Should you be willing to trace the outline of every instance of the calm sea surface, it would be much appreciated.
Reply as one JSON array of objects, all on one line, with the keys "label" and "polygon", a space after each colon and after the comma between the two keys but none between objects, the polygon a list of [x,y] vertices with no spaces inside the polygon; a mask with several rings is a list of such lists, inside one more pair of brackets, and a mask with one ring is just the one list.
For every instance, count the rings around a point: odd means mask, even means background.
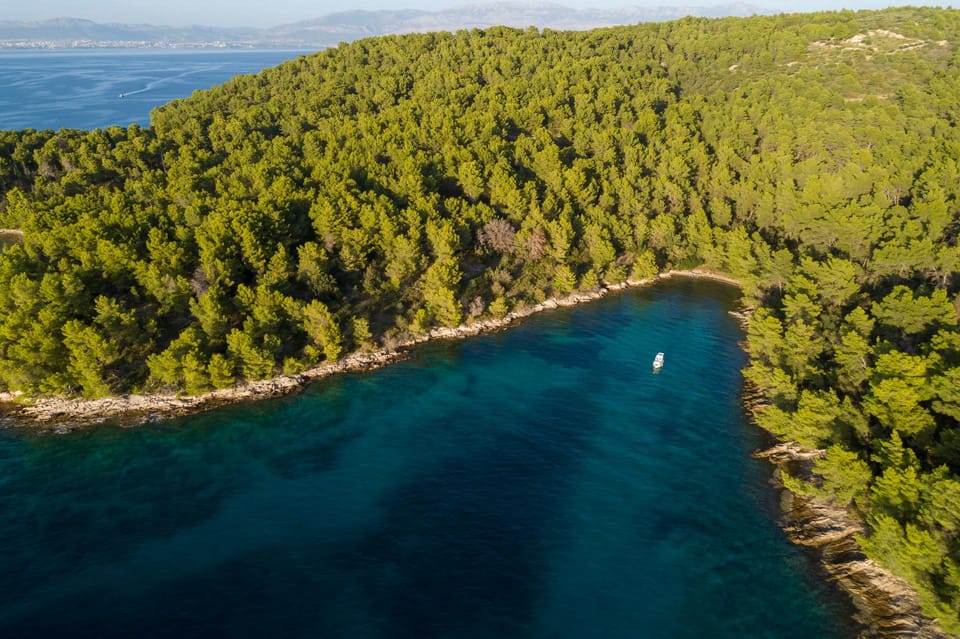
[{"label": "calm sea surface", "polygon": [[116,125],[126,126],[132,123],[148,125],[150,109],[175,99],[189,96],[193,91],[221,84],[237,74],[254,73],[306,53],[293,51],[201,50],[99,50],[29,51],[0,51],[0,129],[50,129],[69,128],[92,129]]},{"label": "calm sea surface", "polygon": [[[759,432],[743,423],[738,395],[744,355],[736,346],[742,335],[727,311],[735,304],[736,291],[714,283],[680,280],[583,306],[541,314],[503,333],[418,348],[410,360],[370,373],[345,375],[317,383],[300,394],[129,430],[107,425],[61,436],[0,429],[0,633],[1,637],[263,637],[504,639],[673,638],[829,639],[843,636],[840,620],[848,613],[812,574],[812,564],[777,528],[767,465],[748,457],[761,444]],[[653,374],[651,360],[662,349],[667,366]]]}]

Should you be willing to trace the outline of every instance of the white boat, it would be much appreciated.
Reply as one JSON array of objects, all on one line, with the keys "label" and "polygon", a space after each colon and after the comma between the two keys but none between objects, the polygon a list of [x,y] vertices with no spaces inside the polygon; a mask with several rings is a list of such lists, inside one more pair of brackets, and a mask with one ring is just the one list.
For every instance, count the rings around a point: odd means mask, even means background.
[{"label": "white boat", "polygon": [[653,369],[658,370],[662,368],[664,363],[664,353],[662,352],[657,353],[653,362]]}]

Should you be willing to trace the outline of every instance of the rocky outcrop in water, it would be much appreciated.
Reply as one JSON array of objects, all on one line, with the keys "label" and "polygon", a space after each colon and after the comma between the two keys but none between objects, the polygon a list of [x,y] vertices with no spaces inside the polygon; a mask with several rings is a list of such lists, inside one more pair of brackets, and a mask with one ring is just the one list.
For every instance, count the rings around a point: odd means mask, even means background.
[{"label": "rocky outcrop in water", "polygon": [[[793,543],[812,549],[827,572],[850,597],[857,610],[854,620],[861,626],[860,637],[874,639],[949,639],[934,623],[921,613],[917,592],[905,581],[895,576],[864,555],[855,536],[866,533],[864,522],[846,510],[821,499],[795,494],[784,488],[781,495],[781,526]],[[826,451],[805,449],[795,442],[787,442],[758,453],[756,457],[769,460],[775,467],[775,482],[782,487],[779,477],[784,471],[799,477],[809,476],[813,460],[823,456]]]}]

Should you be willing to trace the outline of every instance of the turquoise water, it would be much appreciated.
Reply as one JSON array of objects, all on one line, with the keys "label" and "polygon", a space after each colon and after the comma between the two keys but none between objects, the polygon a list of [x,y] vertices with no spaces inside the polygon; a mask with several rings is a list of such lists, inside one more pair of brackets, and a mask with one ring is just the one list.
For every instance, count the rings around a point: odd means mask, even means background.
[{"label": "turquoise water", "polygon": [[[735,302],[736,291],[713,282],[678,281],[536,316],[509,331],[459,342],[427,344],[406,361],[377,371],[323,380],[300,394],[130,430],[107,426],[56,437],[0,430],[0,637],[210,637],[483,638],[828,638],[850,636],[839,620],[850,614],[812,574],[812,563],[777,529],[768,467],[748,455],[762,443],[758,431],[743,424],[738,396],[744,355],[736,346],[741,334],[727,311]],[[661,350],[667,354],[665,369],[654,375],[651,360]]]},{"label": "turquoise water", "polygon": [[222,50],[127,50],[79,49],[51,51],[0,51],[0,129],[50,129],[69,128],[90,129],[135,123],[147,126],[151,109],[175,99],[189,97],[194,91],[223,83],[235,75],[257,72],[305,53],[294,51]]}]

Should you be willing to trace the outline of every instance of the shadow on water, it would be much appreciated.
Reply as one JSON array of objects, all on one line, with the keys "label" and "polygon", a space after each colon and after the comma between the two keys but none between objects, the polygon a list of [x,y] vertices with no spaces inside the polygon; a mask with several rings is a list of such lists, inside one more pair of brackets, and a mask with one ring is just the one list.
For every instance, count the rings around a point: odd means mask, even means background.
[{"label": "shadow on water", "polygon": [[[25,521],[18,535],[27,538],[31,527],[45,531],[36,546],[54,554],[49,571],[27,565],[28,555],[3,585],[27,593],[23,577],[33,574],[35,590],[45,582],[69,581],[63,566],[112,564],[92,587],[76,584],[49,601],[67,613],[54,617],[24,609],[7,627],[15,634],[55,636],[90,628],[99,636],[168,636],[186,618],[197,635],[228,629],[228,636],[300,635],[307,627],[328,636],[365,636],[361,628],[375,626],[377,637],[448,636],[492,636],[518,634],[537,595],[539,539],[560,517],[549,496],[561,494],[595,411],[587,401],[562,420],[546,417],[566,399],[561,391],[543,394],[519,416],[512,405],[487,405],[488,410],[426,417],[400,439],[415,447],[417,437],[441,440],[455,418],[458,432],[478,434],[464,450],[447,441],[432,456],[427,452],[401,484],[389,487],[378,499],[377,522],[340,537],[308,534],[318,524],[300,521],[307,533],[284,533],[284,544],[257,530],[258,543],[239,545],[238,551],[198,570],[169,566],[144,584],[131,584],[139,570],[161,568],[138,556],[143,544],[155,545],[215,518],[231,495],[256,489],[239,476],[258,458],[274,477],[284,467],[283,480],[303,478],[329,469],[351,440],[328,432],[341,422],[366,423],[366,438],[376,431],[363,407],[350,407],[364,379],[326,382],[318,392],[329,412],[317,415],[307,398],[289,398],[258,415],[239,408],[172,423],[164,429],[90,431],[69,443],[76,464],[49,491],[66,495],[53,521]],[[100,481],[125,481],[124,503],[133,498],[142,505],[123,504],[127,511],[106,507],[95,515],[82,506],[95,501],[101,484],[76,487],[77,475],[93,475]],[[34,448],[33,475],[53,476],[65,460],[60,454],[64,439],[25,441]],[[388,385],[390,396],[429,392],[421,370],[413,377],[400,371]],[[132,470],[110,477],[96,451],[113,447],[114,463],[135,456]],[[315,460],[322,445],[325,464],[301,467],[297,459]],[[187,546],[184,556],[167,558],[187,562],[198,560]],[[111,610],[109,627],[100,626],[107,607]],[[303,513],[304,520],[325,516],[319,511]],[[207,459],[216,471],[197,472]],[[250,516],[276,519],[268,510]],[[221,532],[242,537],[246,531],[234,529]],[[57,552],[57,541],[68,541],[69,547]],[[218,417],[231,419],[228,427],[216,423]],[[269,424],[270,414],[283,426]]]},{"label": "shadow on water", "polygon": [[[383,621],[382,636],[400,639],[418,637],[521,636],[537,601],[544,572],[541,543],[552,529],[563,524],[560,500],[578,464],[578,451],[588,439],[592,406],[585,401],[562,420],[535,417],[553,414],[556,406],[564,403],[567,397],[560,391],[547,394],[531,405],[518,432],[505,432],[481,451],[450,459],[429,474],[401,487],[391,495],[380,528],[363,540],[355,552],[384,565],[384,577],[370,574],[365,582],[371,607]],[[482,428],[489,422],[481,415],[468,420],[466,428]]]},{"label": "shadow on water", "polygon": [[[746,458],[760,437],[740,421],[738,328],[725,311],[736,301],[735,291],[712,283],[679,281],[532,318],[509,331],[460,342],[424,345],[409,360],[378,371],[325,379],[294,396],[224,409],[134,430],[106,427],[53,438],[0,431],[0,535],[9,542],[0,557],[0,591],[18,595],[0,599],[1,636],[198,637],[320,636],[381,639],[591,636],[591,629],[607,637],[837,637],[849,634],[831,616],[848,614],[772,522],[775,498],[766,483],[767,467]],[[666,349],[667,365],[659,376],[650,371],[650,357]]]}]

